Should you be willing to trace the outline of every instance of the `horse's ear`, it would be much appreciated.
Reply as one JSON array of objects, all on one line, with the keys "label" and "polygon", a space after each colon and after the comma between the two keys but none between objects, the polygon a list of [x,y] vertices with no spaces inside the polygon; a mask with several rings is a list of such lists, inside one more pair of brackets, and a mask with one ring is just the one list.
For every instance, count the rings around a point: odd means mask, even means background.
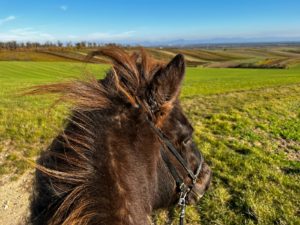
[{"label": "horse's ear", "polygon": [[178,54],[168,63],[166,67],[165,67],[156,74],[153,79],[151,83],[151,91],[154,98],[160,105],[170,101],[174,101],[177,97],[179,93],[181,84],[182,81],[185,73],[185,64],[184,57],[182,54]]}]

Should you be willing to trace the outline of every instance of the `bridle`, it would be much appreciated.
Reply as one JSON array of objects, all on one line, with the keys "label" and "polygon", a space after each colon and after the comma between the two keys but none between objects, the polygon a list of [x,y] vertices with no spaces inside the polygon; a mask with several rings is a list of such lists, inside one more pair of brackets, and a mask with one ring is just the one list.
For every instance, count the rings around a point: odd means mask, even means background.
[{"label": "bridle", "polygon": [[[200,151],[199,150],[200,156],[200,162],[197,168],[196,173],[193,173],[193,171],[189,169],[187,163],[179,153],[168,138],[167,137],[161,130],[154,125],[154,123],[147,118],[147,120],[150,125],[156,134],[157,134],[164,146],[160,150],[162,158],[164,161],[176,183],[176,188],[179,194],[179,199],[178,204],[181,208],[180,217],[180,225],[183,225],[184,223],[185,212],[187,196],[193,188],[197,181],[199,175],[202,169],[202,164],[203,166],[204,159]],[[190,184],[186,184],[182,178],[178,173],[178,172],[175,167],[170,160],[165,150],[165,146],[172,153],[184,169],[192,181],[192,183]]]},{"label": "bridle", "polygon": [[[159,138],[163,145],[163,148],[160,149],[161,156],[169,170],[169,171],[174,179],[176,184],[176,189],[179,194],[179,199],[178,204],[181,208],[180,215],[180,225],[184,224],[185,213],[187,201],[188,194],[190,193],[197,181],[203,165],[204,159],[200,151],[199,152],[200,158],[200,162],[197,168],[196,173],[189,169],[187,163],[184,159],[179,153],[165,134],[158,128],[155,125],[147,116],[146,120],[150,125]],[[183,179],[179,174],[177,170],[173,164],[165,151],[166,146],[173,155],[178,161],[184,169],[192,181],[192,184],[186,184]],[[150,111],[153,112],[157,111],[158,106],[157,102],[153,99],[152,95],[149,96],[150,106]],[[140,104],[141,102],[139,98],[136,98],[137,102],[138,102],[137,107],[144,106],[144,104]],[[147,110],[148,112],[147,107],[143,107]]]}]

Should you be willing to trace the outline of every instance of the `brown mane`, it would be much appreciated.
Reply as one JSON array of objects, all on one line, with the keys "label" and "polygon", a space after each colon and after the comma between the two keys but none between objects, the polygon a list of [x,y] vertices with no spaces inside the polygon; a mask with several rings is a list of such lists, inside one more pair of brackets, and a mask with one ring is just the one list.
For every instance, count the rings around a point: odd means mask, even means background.
[{"label": "brown mane", "polygon": [[35,86],[26,94],[60,94],[61,96],[60,100],[63,101],[71,102],[76,109],[80,110],[95,109],[99,109],[107,107],[107,105],[111,104],[110,97],[117,94],[123,95],[133,106],[137,105],[136,98],[139,94],[138,91],[145,87],[152,79],[156,72],[162,68],[163,66],[162,62],[155,60],[148,55],[144,49],[141,49],[139,54],[136,52],[132,53],[131,55],[122,49],[115,47],[111,47],[109,48],[104,48],[93,52],[88,55],[87,60],[88,60],[97,55],[108,57],[112,62],[112,68],[107,74],[106,80],[107,79],[111,86],[107,87],[102,84],[94,77],[90,77],[86,80],[77,80],[70,82]]},{"label": "brown mane", "polygon": [[[77,127],[77,132],[67,133],[63,132],[60,136],[61,142],[64,143],[64,147],[74,151],[66,155],[65,153],[47,152],[65,162],[66,166],[59,168],[55,168],[51,169],[43,165],[35,164],[36,168],[56,180],[52,181],[53,188],[60,194],[69,193],[51,219],[50,224],[57,225],[61,223],[61,219],[65,218],[63,224],[83,225],[91,223],[91,219],[98,216],[97,212],[93,211],[93,202],[90,196],[85,195],[86,183],[86,179],[91,173],[91,161],[85,156],[92,154],[91,152],[95,151],[91,142],[94,135],[90,128],[91,124],[85,112],[91,110],[99,110],[107,108],[112,104],[114,104],[111,100],[113,96],[118,96],[129,103],[134,107],[138,105],[137,101],[138,91],[146,86],[152,79],[156,72],[162,68],[162,63],[150,58],[142,48],[139,55],[136,53],[130,54],[119,48],[104,48],[90,54],[88,58],[100,55],[110,58],[113,63],[111,70],[108,72],[104,83],[99,82],[95,77],[89,77],[85,80],[77,80],[69,82],[34,86],[26,94],[60,94],[58,102],[68,102],[72,104],[72,108],[73,114],[70,123]],[[60,180],[70,184],[76,189],[63,189],[55,182]],[[72,207],[72,211],[66,218],[66,212]]]}]

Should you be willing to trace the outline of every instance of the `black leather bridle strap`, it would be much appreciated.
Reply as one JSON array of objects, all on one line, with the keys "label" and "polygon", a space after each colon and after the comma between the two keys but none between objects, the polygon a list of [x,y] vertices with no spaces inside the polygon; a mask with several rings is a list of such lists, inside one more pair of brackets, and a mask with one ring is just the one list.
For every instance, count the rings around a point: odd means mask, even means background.
[{"label": "black leather bridle strap", "polygon": [[153,129],[159,137],[172,153],[183,167],[186,171],[190,177],[193,181],[197,179],[197,178],[194,174],[188,167],[186,162],[178,152],[172,144],[165,136],[152,122],[147,119],[149,123]]},{"label": "black leather bridle strap", "polygon": [[[162,142],[162,148],[160,149],[161,155],[162,158],[168,168],[176,183],[176,187],[177,187],[180,194],[178,205],[181,207],[180,218],[180,225],[184,224],[186,201],[187,196],[192,189],[195,184],[200,173],[202,169],[202,165],[204,161],[202,154],[199,151],[200,157],[200,162],[197,169],[195,174],[189,169],[187,163],[179,153],[173,145],[160,129],[155,126],[148,118],[146,118],[148,122],[154,131],[158,136],[159,137],[161,142]],[[170,160],[170,159],[165,151],[165,147],[167,147],[173,155],[179,162],[186,171],[189,176],[192,180],[192,184],[190,185],[186,185],[181,177],[178,173],[175,167]]]},{"label": "black leather bridle strap", "polygon": [[183,182],[183,180],[178,173],[175,167],[170,160],[165,151],[162,147],[161,150],[160,150],[162,158],[169,170],[176,183],[176,186],[178,189]]}]

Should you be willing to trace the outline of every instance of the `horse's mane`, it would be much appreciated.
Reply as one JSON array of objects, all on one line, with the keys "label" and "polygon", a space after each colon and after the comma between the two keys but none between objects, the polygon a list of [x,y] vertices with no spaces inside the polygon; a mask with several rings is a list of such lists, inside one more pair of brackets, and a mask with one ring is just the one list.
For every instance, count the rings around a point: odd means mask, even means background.
[{"label": "horse's mane", "polygon": [[[90,157],[95,151],[93,144],[94,135],[90,128],[91,124],[88,112],[101,109],[109,108],[112,96],[119,96],[133,106],[139,104],[137,100],[140,93],[149,83],[153,77],[163,67],[162,63],[150,58],[142,48],[139,53],[130,54],[119,48],[103,48],[90,54],[89,57],[100,55],[110,58],[113,62],[111,70],[107,72],[106,76],[102,82],[93,77],[83,80],[78,80],[62,83],[42,85],[32,87],[27,94],[47,94],[51,93],[60,95],[59,101],[64,101],[71,102],[74,107],[71,114],[70,123],[75,128],[70,132],[66,130],[59,135],[45,153],[46,160],[40,160],[35,166],[48,181],[53,189],[62,200],[50,219],[49,224],[55,225],[60,224],[73,224],[78,225],[91,224],[94,220],[103,219],[95,210],[95,201],[93,195],[93,187],[88,183],[87,179],[94,171],[92,159]],[[58,141],[64,149],[70,149],[67,151],[59,152],[55,151],[55,145]],[[64,162],[59,165],[54,164],[49,158],[53,157]]]},{"label": "horse's mane", "polygon": [[77,110],[84,110],[101,109],[107,107],[110,103],[111,97],[114,95],[119,94],[135,107],[137,105],[136,98],[140,93],[138,92],[141,90],[151,81],[156,72],[162,68],[162,63],[150,57],[142,47],[139,52],[135,52],[131,54],[120,48],[116,47],[109,47],[107,48],[103,48],[93,52],[88,55],[87,60],[88,60],[97,55],[108,57],[112,62],[112,68],[106,73],[106,86],[99,82],[95,77],[91,76],[84,80],[79,80],[79,79],[69,82],[50,84],[33,86],[28,92],[28,94],[47,94],[51,93],[56,94],[60,94],[61,96],[59,100],[64,101],[71,102]]}]

